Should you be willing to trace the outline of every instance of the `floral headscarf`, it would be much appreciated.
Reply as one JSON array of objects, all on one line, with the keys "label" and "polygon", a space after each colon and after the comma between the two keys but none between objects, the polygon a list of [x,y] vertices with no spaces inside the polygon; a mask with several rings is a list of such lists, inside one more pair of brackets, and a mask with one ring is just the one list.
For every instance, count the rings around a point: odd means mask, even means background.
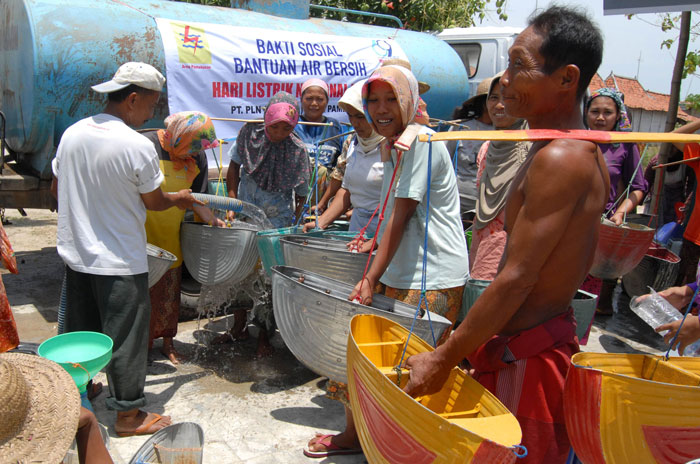
[{"label": "floral headscarf", "polygon": [[[615,89],[605,87],[593,91],[587,101],[585,106],[584,115],[587,114],[591,104],[594,99],[601,96],[608,97],[615,101],[618,110],[619,116],[617,123],[613,130],[615,131],[632,132],[632,127],[627,112],[626,107],[624,104],[624,94]],[[583,121],[587,123],[587,119],[585,116]]]},{"label": "floral headscarf", "polygon": [[237,153],[241,161],[241,166],[260,188],[267,191],[288,192],[309,179],[310,172],[308,157],[305,146],[293,132],[281,142],[273,143],[266,134],[266,126],[285,119],[289,122],[298,117],[300,110],[297,100],[290,94],[286,92],[279,92],[270,99],[265,111],[264,124],[256,123],[246,123],[239,132],[236,142]]},{"label": "floral headscarf", "polygon": [[377,131],[376,125],[372,120],[368,110],[369,86],[374,82],[384,82],[390,85],[399,104],[402,120],[403,132],[395,135],[382,150],[382,159],[387,159],[391,147],[406,152],[410,147],[421,129],[421,125],[415,122],[420,100],[417,80],[410,70],[400,66],[391,65],[381,67],[374,71],[365,83],[362,90],[363,108],[367,119]]},{"label": "floral headscarf", "polygon": [[212,121],[208,116],[200,112],[189,111],[175,113],[169,116],[164,120],[166,129],[157,130],[160,144],[169,155],[175,170],[185,169],[187,182],[192,182],[196,176],[196,163],[194,156],[202,150],[219,146]]},{"label": "floral headscarf", "polygon": [[[365,81],[359,81],[347,89],[337,104],[346,112],[351,109],[364,113],[362,98],[362,89]],[[358,143],[362,147],[362,151],[367,154],[376,148],[384,139],[384,137],[377,133],[373,126],[371,136],[365,139],[356,134]]]}]

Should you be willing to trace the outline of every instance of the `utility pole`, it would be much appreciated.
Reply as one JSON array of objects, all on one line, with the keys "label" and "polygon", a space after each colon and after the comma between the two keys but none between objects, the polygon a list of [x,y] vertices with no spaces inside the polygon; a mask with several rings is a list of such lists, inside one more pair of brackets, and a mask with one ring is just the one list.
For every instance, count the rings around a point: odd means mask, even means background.
[{"label": "utility pole", "polygon": [[[671,132],[675,127],[677,116],[680,93],[682,74],[688,47],[691,15],[691,11],[684,11],[681,16],[680,35],[678,43],[678,48],[673,73],[668,110],[665,128],[665,132]],[[653,209],[651,214],[659,214],[658,207],[663,194],[661,188],[663,176],[663,169],[659,169],[656,173],[651,200]],[[667,162],[669,154],[671,150],[671,144],[665,143],[661,146],[659,154],[658,163],[662,164]],[[659,198],[654,198],[657,191]]]},{"label": "utility pole", "polygon": [[641,59],[642,56],[641,51],[641,49],[639,55],[638,60],[638,64],[637,71],[635,77],[636,80],[639,80],[639,74]]}]

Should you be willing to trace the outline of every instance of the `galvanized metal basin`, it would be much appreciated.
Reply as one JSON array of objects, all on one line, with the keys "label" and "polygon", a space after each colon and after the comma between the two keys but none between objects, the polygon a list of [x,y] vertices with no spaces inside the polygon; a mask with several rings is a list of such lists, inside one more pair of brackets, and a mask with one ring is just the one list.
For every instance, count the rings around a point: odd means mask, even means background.
[{"label": "galvanized metal basin", "polygon": [[[273,266],[272,271],[273,307],[276,323],[287,346],[297,359],[311,370],[320,375],[339,382],[347,383],[346,362],[346,350],[351,318],[357,314],[371,314],[380,315],[410,329],[415,311],[415,307],[375,293],[371,307],[348,301],[353,285],[330,279],[319,274],[288,266]],[[416,320],[414,331],[416,335],[432,344],[431,322],[436,341],[451,325],[450,320],[431,312],[429,322],[428,315]]]},{"label": "galvanized metal basin", "polygon": [[149,288],[156,284],[175,261],[177,261],[177,257],[173,254],[148,242],[147,245],[148,279]]},{"label": "galvanized metal basin", "polygon": [[181,244],[184,262],[193,278],[203,285],[215,285],[228,280],[234,283],[242,280],[252,272],[258,259],[258,253],[256,243],[256,234],[260,227],[246,223],[235,221],[229,227],[221,228],[193,222],[184,222],[181,227]]},{"label": "galvanized metal basin", "polygon": [[353,253],[348,250],[344,241],[327,238],[299,236],[281,237],[280,239],[284,260],[287,266],[311,270],[317,273],[348,284],[355,285],[362,277],[367,263],[368,255],[364,253]]}]

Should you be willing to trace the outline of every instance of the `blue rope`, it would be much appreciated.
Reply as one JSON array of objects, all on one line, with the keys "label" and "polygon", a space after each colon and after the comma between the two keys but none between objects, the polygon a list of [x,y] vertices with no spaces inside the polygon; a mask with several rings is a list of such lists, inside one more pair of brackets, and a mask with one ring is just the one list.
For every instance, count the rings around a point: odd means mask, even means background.
[{"label": "blue rope", "polygon": [[434,347],[437,345],[430,314],[429,307],[426,296],[427,278],[427,260],[428,238],[428,229],[430,214],[430,193],[432,170],[432,141],[431,143],[432,134],[429,134],[428,143],[429,147],[428,156],[427,181],[426,206],[425,232],[424,235],[424,248],[422,262],[421,291],[419,300],[410,329],[409,334],[403,349],[399,366],[403,365],[403,361],[416,320],[420,312],[422,306],[424,303],[428,319]]},{"label": "blue rope", "polygon": [[[314,184],[313,194],[315,199],[315,204],[316,208],[315,215],[315,225],[314,230],[319,230],[318,221],[319,216],[318,213],[318,193],[319,173],[318,168],[319,170],[319,163],[318,159],[319,151],[319,145],[317,140],[315,143],[315,162],[316,180]],[[325,135],[326,131],[325,127],[323,134]]]},{"label": "blue rope", "polygon": [[[307,212],[309,211],[310,205],[309,201],[315,195],[317,205],[318,197],[317,187],[318,185],[318,153],[319,149],[318,142],[315,142],[314,170],[308,192],[306,196],[304,204],[295,225],[298,226],[300,225],[303,218],[308,216]],[[314,229],[318,229],[317,225]]]},{"label": "blue rope", "polygon": [[457,171],[458,155],[459,149],[461,146],[462,141],[460,139],[457,143],[453,157],[453,163],[454,171],[455,175],[457,175]]},{"label": "blue rope", "polygon": [[669,358],[669,354],[677,339],[688,314],[689,314],[696,297],[697,297],[700,286],[695,291],[692,298],[689,303],[679,327],[671,341],[668,349],[664,357],[667,361]]},{"label": "blue rope", "polygon": [[[527,457],[528,453],[528,451],[526,447],[522,445],[516,445],[512,447],[513,454],[514,453],[517,459],[518,458],[523,458]],[[519,450],[522,452],[518,453],[518,451]]]}]

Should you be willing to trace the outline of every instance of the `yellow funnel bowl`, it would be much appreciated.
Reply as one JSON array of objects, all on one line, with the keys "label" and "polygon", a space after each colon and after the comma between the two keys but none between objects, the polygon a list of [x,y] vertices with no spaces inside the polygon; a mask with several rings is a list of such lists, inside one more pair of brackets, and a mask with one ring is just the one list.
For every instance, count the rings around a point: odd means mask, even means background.
[{"label": "yellow funnel bowl", "polygon": [[[522,434],[517,419],[495,397],[463,371],[455,367],[440,392],[416,400],[406,394],[396,385],[397,373],[394,368],[399,362],[409,333],[405,328],[383,317],[372,315],[358,315],[352,319],[347,351],[348,365],[349,393],[354,419],[365,456],[370,463],[406,463],[410,464],[431,463],[506,463],[515,462],[516,458],[513,447],[521,442]],[[412,334],[406,350],[406,357],[433,349],[425,342]],[[400,384],[403,388],[408,378],[408,371],[402,371]]]},{"label": "yellow funnel bowl", "polygon": [[569,437],[578,457],[587,464],[685,463],[700,456],[700,358],[677,357],[664,361],[662,357],[636,354],[591,353],[578,353],[572,357],[572,365],[567,377],[564,395],[565,420]]}]

